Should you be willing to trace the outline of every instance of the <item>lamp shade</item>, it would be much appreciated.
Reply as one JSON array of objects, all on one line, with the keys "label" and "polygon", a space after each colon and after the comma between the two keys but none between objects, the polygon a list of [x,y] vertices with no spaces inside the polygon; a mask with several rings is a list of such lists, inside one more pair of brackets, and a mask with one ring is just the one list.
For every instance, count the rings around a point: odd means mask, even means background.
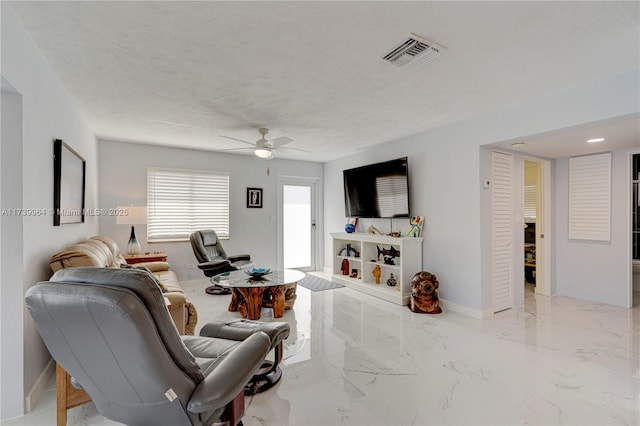
[{"label": "lamp shade", "polygon": [[116,216],[116,223],[119,224],[133,225],[138,224],[147,224],[147,206],[118,206],[118,212],[125,212],[129,213]]}]

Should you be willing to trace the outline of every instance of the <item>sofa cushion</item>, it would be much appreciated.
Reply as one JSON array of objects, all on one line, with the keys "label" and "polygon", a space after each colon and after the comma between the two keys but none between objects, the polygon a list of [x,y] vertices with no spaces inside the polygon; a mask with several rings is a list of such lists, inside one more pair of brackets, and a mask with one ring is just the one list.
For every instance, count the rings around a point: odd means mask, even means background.
[{"label": "sofa cushion", "polygon": [[153,272],[153,274],[162,284],[163,289],[164,287],[165,292],[178,292],[182,293],[184,292],[179,283],[177,276],[174,272],[169,270],[170,271],[163,271]]}]

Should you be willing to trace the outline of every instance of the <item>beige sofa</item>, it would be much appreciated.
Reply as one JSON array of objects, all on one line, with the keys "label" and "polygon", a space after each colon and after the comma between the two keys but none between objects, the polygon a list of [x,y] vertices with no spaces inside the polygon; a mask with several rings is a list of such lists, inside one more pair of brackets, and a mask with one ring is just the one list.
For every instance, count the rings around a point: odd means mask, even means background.
[{"label": "beige sofa", "polygon": [[[95,236],[86,240],[76,243],[53,255],[50,259],[50,267],[54,272],[60,269],[72,267],[86,266],[119,268],[127,266],[126,261],[120,253],[119,247],[111,238],[104,236]],[[157,279],[165,297],[170,301],[170,313],[180,334],[194,335],[197,320],[197,313],[194,306],[187,300],[180,285],[176,274],[170,268],[169,264],[165,262],[136,263],[135,267],[143,266],[149,269]]]}]

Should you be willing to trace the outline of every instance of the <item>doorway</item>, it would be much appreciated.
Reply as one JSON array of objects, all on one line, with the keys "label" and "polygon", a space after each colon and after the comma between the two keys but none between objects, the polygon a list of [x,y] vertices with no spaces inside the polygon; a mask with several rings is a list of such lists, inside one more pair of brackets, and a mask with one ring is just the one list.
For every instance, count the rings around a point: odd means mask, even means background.
[{"label": "doorway", "polygon": [[537,294],[550,296],[551,292],[550,287],[550,199],[550,161],[533,158],[525,158],[523,162],[524,178],[524,185],[523,189],[524,199],[523,213],[524,223],[524,285]]},{"label": "doorway", "polygon": [[318,222],[318,180],[310,178],[290,177],[279,177],[278,182],[279,193],[278,214],[278,236],[279,268],[296,269],[302,271],[315,271],[317,263]]}]

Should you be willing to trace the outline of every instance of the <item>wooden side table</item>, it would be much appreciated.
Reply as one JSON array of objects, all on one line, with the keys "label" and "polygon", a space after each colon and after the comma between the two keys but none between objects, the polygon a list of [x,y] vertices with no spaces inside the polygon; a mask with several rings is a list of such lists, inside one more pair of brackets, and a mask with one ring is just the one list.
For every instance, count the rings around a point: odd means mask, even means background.
[{"label": "wooden side table", "polygon": [[146,252],[146,253],[134,255],[124,254],[123,256],[127,264],[134,264],[146,262],[163,261],[163,262],[167,260],[167,252]]},{"label": "wooden side table", "polygon": [[71,383],[71,377],[60,365],[56,363],[56,378],[57,408],[57,426],[66,426],[67,422],[67,410],[87,403],[92,401],[87,393],[82,389],[75,388]]}]

